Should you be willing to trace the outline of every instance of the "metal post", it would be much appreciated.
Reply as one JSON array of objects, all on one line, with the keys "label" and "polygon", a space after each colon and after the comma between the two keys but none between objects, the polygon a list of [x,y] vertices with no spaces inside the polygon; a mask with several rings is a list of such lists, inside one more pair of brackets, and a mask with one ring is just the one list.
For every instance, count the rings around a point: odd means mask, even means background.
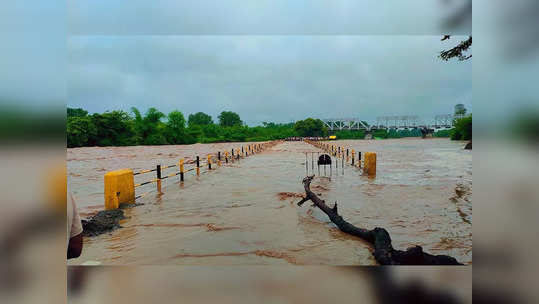
[{"label": "metal post", "polygon": [[180,181],[183,182],[184,180],[184,159],[182,159],[184,158],[180,159],[179,165],[180,169]]},{"label": "metal post", "polygon": [[157,189],[158,193],[162,193],[161,188],[162,184],[161,186],[161,165],[157,165],[156,170],[157,175],[157,179],[156,183],[157,185]]},{"label": "metal post", "polygon": [[208,170],[209,168],[209,170],[213,169],[211,167],[211,155],[207,155]]},{"label": "metal post", "polygon": [[218,151],[218,165],[220,168],[221,164],[221,153],[222,152]]},{"label": "metal post", "polygon": [[305,152],[305,158],[306,162],[305,160],[306,170],[306,175],[308,175],[308,161],[307,152]]},{"label": "metal post", "polygon": [[196,156],[196,173],[198,177],[200,174],[200,160],[199,156]]},{"label": "metal post", "polygon": [[358,167],[361,168],[361,156],[362,158],[361,152],[358,152]]}]

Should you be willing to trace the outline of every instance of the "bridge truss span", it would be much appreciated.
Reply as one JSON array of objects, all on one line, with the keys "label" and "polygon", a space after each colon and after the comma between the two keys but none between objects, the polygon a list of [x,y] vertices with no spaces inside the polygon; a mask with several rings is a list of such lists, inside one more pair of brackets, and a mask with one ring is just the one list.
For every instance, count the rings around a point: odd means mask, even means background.
[{"label": "bridge truss span", "polygon": [[324,119],[322,120],[328,129],[328,130],[332,131],[343,130],[369,130],[369,126],[367,126],[364,122],[357,118],[341,118],[337,119]]},{"label": "bridge truss span", "polygon": [[321,119],[329,131],[354,130],[364,130],[368,132],[381,129],[388,130],[392,129],[396,130],[417,129],[432,129],[436,130],[453,128],[455,119],[465,117],[465,115],[444,114],[442,115],[435,115],[433,121],[429,123],[424,122],[418,115],[405,115],[383,116],[377,117],[375,124],[369,125],[368,123],[357,118],[345,118]]}]

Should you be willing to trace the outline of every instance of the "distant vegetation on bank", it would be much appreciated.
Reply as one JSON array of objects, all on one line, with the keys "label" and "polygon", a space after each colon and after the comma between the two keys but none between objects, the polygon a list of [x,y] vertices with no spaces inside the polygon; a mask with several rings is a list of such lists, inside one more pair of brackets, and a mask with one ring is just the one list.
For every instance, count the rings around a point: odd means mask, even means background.
[{"label": "distant vegetation on bank", "polygon": [[214,123],[212,117],[202,112],[189,115],[187,120],[180,111],[173,111],[166,115],[154,108],[150,108],[146,113],[141,114],[137,108],[132,108],[130,113],[123,111],[115,111],[91,114],[82,109],[67,108],[67,147],[94,146],[114,146],[184,144],[222,142],[247,141],[264,141],[284,138],[297,135],[293,123],[285,124],[265,123],[261,126],[251,127],[245,126],[236,112],[223,111],[218,117],[218,122]]},{"label": "distant vegetation on bank", "polygon": [[[327,136],[329,132],[323,122],[318,119],[309,118],[292,123],[281,124],[269,122],[265,122],[260,126],[250,127],[245,125],[237,113],[226,111],[221,112],[215,123],[210,115],[200,112],[191,114],[186,118],[181,111],[172,111],[166,115],[153,107],[143,114],[136,108],[132,108],[130,113],[123,111],[115,111],[90,114],[81,108],[67,108],[67,147],[101,146],[157,145],[225,142],[266,141],[280,139],[295,136]],[[457,122],[456,128],[442,134],[434,135],[456,139],[471,139],[471,115],[469,121]],[[375,138],[421,137],[420,130],[378,130],[372,133]],[[364,131],[353,131],[345,130],[334,133],[338,139],[362,139],[366,136]]]},{"label": "distant vegetation on bank", "polygon": [[470,115],[456,120],[450,136],[452,140],[471,140],[472,138],[472,116],[470,113]]}]

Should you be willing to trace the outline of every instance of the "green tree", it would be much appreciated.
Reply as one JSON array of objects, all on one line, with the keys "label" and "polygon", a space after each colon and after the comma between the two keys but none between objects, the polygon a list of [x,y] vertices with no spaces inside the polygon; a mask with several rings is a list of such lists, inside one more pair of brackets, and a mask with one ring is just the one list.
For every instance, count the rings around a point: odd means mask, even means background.
[{"label": "green tree", "polygon": [[134,134],[133,125],[130,117],[126,112],[120,111],[114,111],[101,114],[96,113],[91,116],[94,124],[97,130],[97,135],[89,140],[90,145],[107,146],[120,146],[136,144],[136,140],[134,138],[135,132]]},{"label": "green tree", "polygon": [[214,124],[210,124],[208,125],[202,126],[202,129],[205,137],[208,138],[215,138],[219,137],[219,135],[223,129],[218,126]]},{"label": "green tree", "polygon": [[452,140],[471,140],[472,138],[472,115],[469,115],[469,116],[455,120],[454,127],[451,137]]},{"label": "green tree", "polygon": [[222,111],[218,117],[220,126],[235,126],[242,125],[242,122],[239,115],[237,113],[229,111]]},{"label": "green tree", "polygon": [[363,130],[340,130],[335,133],[338,139],[363,139],[365,136],[365,131]]},{"label": "green tree", "polygon": [[378,130],[374,130],[372,134],[373,138],[379,138],[384,139],[388,138],[388,131],[385,129],[376,129]]},{"label": "green tree", "polygon": [[296,131],[299,136],[309,137],[314,136],[326,136],[328,133],[327,129],[323,122],[319,119],[308,118],[304,120],[297,121],[294,126],[294,130]]},{"label": "green tree", "polygon": [[166,134],[167,142],[173,144],[180,144],[185,143],[185,134],[186,136],[185,127],[185,119],[183,113],[179,111],[173,111],[168,114],[168,120],[166,124]]},{"label": "green tree", "polygon": [[79,147],[86,146],[90,145],[90,141],[97,136],[97,129],[93,122],[92,117],[84,117],[72,116],[67,119],[67,130],[66,134],[67,140],[67,147]]},{"label": "green tree", "polygon": [[137,108],[134,107],[130,110],[135,114],[134,127],[136,134],[138,142],[147,145],[155,145],[168,144],[164,135],[165,125],[160,120],[166,116],[155,108],[149,108],[144,117],[142,116]]},{"label": "green tree", "polygon": [[84,110],[81,108],[69,108],[68,106],[67,111],[67,118],[74,117],[83,117],[87,116],[88,112]]},{"label": "green tree", "polygon": [[190,127],[196,125],[201,125],[199,126],[213,124],[213,121],[211,116],[202,112],[199,112],[194,114],[190,114],[188,118],[188,124]]},{"label": "green tree", "polygon": [[451,137],[451,136],[454,131],[453,129],[446,129],[444,130],[440,130],[434,133],[433,136],[436,137],[447,137],[445,138]]}]

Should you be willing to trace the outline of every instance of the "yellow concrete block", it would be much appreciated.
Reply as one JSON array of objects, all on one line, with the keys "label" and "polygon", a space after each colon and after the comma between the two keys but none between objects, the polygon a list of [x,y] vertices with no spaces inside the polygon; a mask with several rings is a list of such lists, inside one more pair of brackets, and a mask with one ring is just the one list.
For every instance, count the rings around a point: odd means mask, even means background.
[{"label": "yellow concrete block", "polygon": [[364,174],[368,175],[369,176],[375,176],[376,174],[376,167],[377,157],[376,153],[370,152],[366,152],[364,155]]},{"label": "yellow concrete block", "polygon": [[119,204],[126,203],[134,203],[135,199],[134,177],[132,169],[120,169],[122,170],[113,171],[106,173],[104,177],[104,186],[105,208],[106,210],[117,209],[119,206]]},{"label": "yellow concrete block", "polygon": [[49,207],[57,213],[61,215],[65,216],[66,212],[67,200],[67,178],[66,171],[67,173],[65,162],[61,162],[53,166],[52,166],[45,171],[42,177],[43,180],[48,186],[46,190],[48,207]]}]

